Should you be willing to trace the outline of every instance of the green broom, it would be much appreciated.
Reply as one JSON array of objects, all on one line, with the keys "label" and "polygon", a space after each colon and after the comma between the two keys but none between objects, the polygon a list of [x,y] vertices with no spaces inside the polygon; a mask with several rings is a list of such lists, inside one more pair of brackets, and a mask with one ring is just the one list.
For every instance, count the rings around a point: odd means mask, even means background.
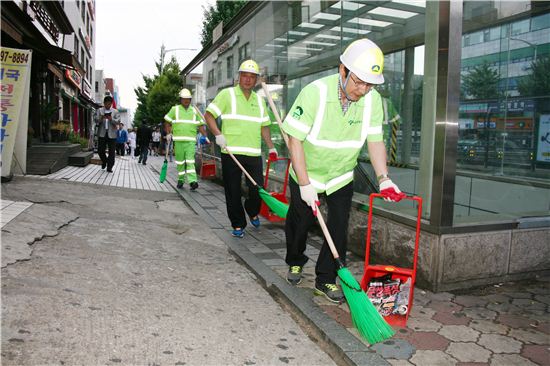
[{"label": "green broom", "polygon": [[337,272],[342,286],[343,291],[349,307],[353,323],[360,334],[371,344],[377,343],[392,337],[395,333],[389,324],[383,318],[362,289],[357,281],[341,260],[319,209],[317,209],[317,215],[320,225],[338,268]]},{"label": "green broom", "polygon": [[159,180],[160,180],[160,183],[163,183],[165,181],[167,173],[168,165],[168,161],[169,145],[170,141],[168,139],[167,142],[167,147],[165,155],[165,159],[163,165],[161,169]]},{"label": "green broom", "polygon": [[[360,334],[363,337],[371,344],[377,343],[391,337],[395,334],[390,325],[384,320],[360,286],[357,281],[340,259],[337,251],[321,214],[317,209],[317,217],[330,249],[332,253],[338,268],[337,272],[349,307],[353,323]],[[278,124],[282,135],[288,148],[288,138],[281,127],[282,123],[276,107],[272,99],[266,84],[262,82],[262,87]]]},{"label": "green broom", "polygon": [[253,185],[258,188],[259,192],[261,198],[272,211],[277,215],[283,218],[286,218],[288,211],[288,206],[284,203],[278,200],[272,196],[255,182],[255,181],[241,164],[231,152],[226,148],[226,150],[235,163],[236,163]]}]

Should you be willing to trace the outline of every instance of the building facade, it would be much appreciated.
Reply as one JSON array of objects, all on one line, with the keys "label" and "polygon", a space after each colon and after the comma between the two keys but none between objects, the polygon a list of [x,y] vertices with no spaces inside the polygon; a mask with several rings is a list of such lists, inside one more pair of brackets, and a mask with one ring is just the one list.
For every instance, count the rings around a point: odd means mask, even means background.
[{"label": "building facade", "polygon": [[[235,84],[237,68],[242,60],[253,58],[258,62],[270,92],[283,117],[303,87],[314,80],[337,72],[339,56],[352,41],[365,37],[375,41],[385,53],[384,75],[386,82],[377,88],[384,98],[392,102],[400,116],[400,123],[388,126],[387,144],[392,178],[404,192],[423,197],[422,234],[419,262],[419,281],[437,291],[532,276],[550,270],[550,97],[550,92],[540,80],[546,80],[550,53],[550,3],[534,1],[417,1],[397,0],[382,3],[343,1],[250,2],[224,27],[222,36],[203,49],[181,73],[186,76],[203,67],[202,95],[207,105],[222,88]],[[375,204],[374,234],[380,259],[404,266],[412,255],[411,235],[415,210],[411,201],[395,204],[380,202]],[[350,249],[363,255],[368,197],[376,180],[365,149],[357,166],[355,204],[350,231]],[[274,126],[272,130],[280,151],[285,152],[284,143]]]}]

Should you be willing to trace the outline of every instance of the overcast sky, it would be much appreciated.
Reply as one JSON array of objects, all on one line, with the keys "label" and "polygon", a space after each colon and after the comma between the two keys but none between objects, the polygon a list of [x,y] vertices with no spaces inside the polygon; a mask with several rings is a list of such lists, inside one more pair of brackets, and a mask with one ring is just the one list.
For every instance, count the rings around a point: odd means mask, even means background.
[{"label": "overcast sky", "polygon": [[202,27],[203,11],[202,6],[214,5],[215,0],[96,0],[96,69],[103,69],[105,77],[113,77],[119,90],[121,106],[132,109],[132,114],[138,105],[134,91],[135,86],[143,86],[142,74],[153,75],[156,71],[154,62],[159,60],[160,48],[163,43],[167,49],[180,48],[195,48],[197,51],[174,51],[167,54],[168,61],[172,54],[176,56],[181,67],[187,65],[201,49],[200,34]]}]

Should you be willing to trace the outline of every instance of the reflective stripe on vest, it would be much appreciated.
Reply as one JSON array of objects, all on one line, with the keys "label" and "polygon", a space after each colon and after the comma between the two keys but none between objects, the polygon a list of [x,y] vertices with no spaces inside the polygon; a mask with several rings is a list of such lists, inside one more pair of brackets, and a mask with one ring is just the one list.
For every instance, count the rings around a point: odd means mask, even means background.
[{"label": "reflective stripe on vest", "polygon": [[261,148],[240,147],[238,147],[240,146],[227,146],[230,152],[235,154],[242,153],[246,153],[261,154]]},{"label": "reflective stripe on vest", "polygon": [[370,122],[372,102],[372,94],[365,95],[364,99],[363,122],[360,140],[337,141],[323,140],[318,140],[319,133],[323,124],[328,90],[327,89],[327,85],[318,80],[313,83],[319,90],[319,101],[318,108],[314,122],[310,132],[307,137],[307,139],[312,145],[324,147],[332,149],[360,148],[363,146],[368,134],[377,134],[382,132],[382,126],[370,128]]},{"label": "reflective stripe on vest", "polygon": [[[261,123],[269,121],[269,117],[266,115],[264,118],[264,111],[261,98],[260,96],[256,94],[258,104],[260,112],[260,117],[254,117],[243,115],[237,113],[237,101],[234,89],[229,87],[229,91],[231,99],[231,114],[225,114],[221,115],[222,120],[225,119],[233,119],[252,122]],[[212,103],[208,106],[210,106],[217,112],[220,110]]]},{"label": "reflective stripe on vest", "polygon": [[196,137],[180,136],[173,136],[173,141],[191,141],[195,142],[196,141]]},{"label": "reflective stripe on vest", "polygon": [[324,191],[329,190],[340,183],[345,181],[349,179],[353,179],[353,171],[345,173],[344,174],[338,177],[332,179],[325,184],[322,183],[315,180],[310,177],[309,178],[310,182],[316,189]]},{"label": "reflective stripe on vest", "polygon": [[197,121],[196,115],[196,111],[197,110],[193,109],[193,119],[191,120],[185,120],[179,119],[179,116],[180,106],[177,106],[176,111],[176,116],[172,123],[181,123],[198,124],[196,125],[200,124],[200,121]]}]

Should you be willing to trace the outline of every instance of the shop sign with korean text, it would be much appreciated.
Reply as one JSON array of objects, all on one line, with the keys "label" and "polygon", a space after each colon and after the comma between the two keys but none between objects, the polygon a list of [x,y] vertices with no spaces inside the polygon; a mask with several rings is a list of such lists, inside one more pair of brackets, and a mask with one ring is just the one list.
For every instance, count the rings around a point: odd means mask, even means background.
[{"label": "shop sign with korean text", "polygon": [[[26,50],[2,47],[0,53],[1,68],[0,69],[0,78],[1,114],[2,122],[0,135],[1,137],[1,144],[0,148],[1,156],[1,166],[2,176],[7,176],[11,175],[12,162],[15,148],[15,156],[22,149],[26,151],[27,134],[28,124],[29,93],[32,50]],[[16,160],[22,160],[22,155]]]}]

